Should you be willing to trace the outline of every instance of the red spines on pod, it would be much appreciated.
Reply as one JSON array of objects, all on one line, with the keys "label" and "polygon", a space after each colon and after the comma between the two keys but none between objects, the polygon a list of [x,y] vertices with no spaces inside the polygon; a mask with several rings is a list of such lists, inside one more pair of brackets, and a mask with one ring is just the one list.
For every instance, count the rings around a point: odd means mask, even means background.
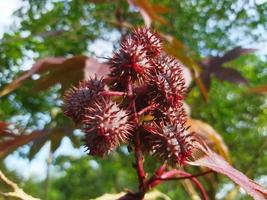
[{"label": "red spines on pod", "polygon": [[84,130],[86,134],[85,140],[85,144],[89,150],[89,154],[94,155],[98,155],[102,156],[117,147],[121,143],[126,142],[131,134],[133,128],[129,120],[129,113],[125,110],[121,109],[117,104],[113,102],[109,99],[102,98],[95,101],[95,103],[85,109],[86,111],[82,122],[84,127]]},{"label": "red spines on pod", "polygon": [[181,63],[174,59],[167,56],[163,56],[155,61],[155,73],[153,74],[149,83],[153,87],[157,97],[159,101],[164,102],[170,105],[171,106],[176,106],[181,103],[184,97],[185,91],[185,84],[182,73],[181,64]]},{"label": "red spines on pod", "polygon": [[[142,144],[144,149],[152,153],[152,155],[176,164],[178,163],[182,164],[191,154],[195,138],[193,134],[189,133],[186,124],[186,115],[182,106],[185,92],[185,84],[182,73],[181,63],[165,54],[162,50],[162,43],[158,36],[149,29],[139,27],[121,41],[120,48],[108,62],[111,69],[109,80],[109,84],[105,83],[101,80],[94,79],[80,83],[78,87],[74,87],[64,94],[64,99],[65,115],[69,116],[77,123],[82,123],[85,134],[85,144],[89,150],[89,154],[102,156],[108,153],[124,142],[133,141],[132,136],[137,132],[145,134],[140,134]],[[127,94],[121,99],[120,105],[115,103],[117,91]],[[104,90],[104,85],[112,91],[105,90],[105,94],[100,92]],[[147,118],[142,116],[147,113],[152,116]],[[153,104],[157,106],[150,109]]]},{"label": "red spines on pod", "polygon": [[161,42],[155,33],[153,33],[148,29],[144,29],[140,28],[133,31],[133,33],[125,37],[121,42],[119,51],[114,53],[113,57],[109,59],[108,63],[111,67],[111,71],[110,76],[117,79],[114,84],[119,86],[119,88],[125,86],[127,81],[129,77],[134,81],[142,82],[142,81],[147,79],[151,69],[154,67],[151,63],[151,59],[159,55],[161,51]]},{"label": "red spines on pod", "polygon": [[162,42],[160,38],[156,33],[151,31],[151,29],[147,28],[138,28],[133,31],[132,36],[135,40],[140,41],[145,47],[147,56],[151,57],[152,58],[160,55],[162,50]]},{"label": "red spines on pod", "polygon": [[99,81],[96,77],[86,81],[81,81],[77,87],[73,87],[66,91],[63,98],[64,100],[64,114],[69,117],[72,118],[75,123],[80,123],[83,118],[83,116],[85,112],[85,107],[90,105],[91,102],[98,96],[100,92],[104,90],[104,84],[101,78]]},{"label": "red spines on pod", "polygon": [[163,120],[168,122],[169,121],[176,124],[183,127],[181,127],[181,128],[186,126],[187,118],[187,116],[183,106],[183,103],[180,103],[180,105],[176,107],[169,107],[168,110],[162,112],[162,118]]},{"label": "red spines on pod", "polygon": [[129,36],[127,38],[123,40],[121,44],[121,48],[118,52],[114,53],[114,55],[108,62],[108,63],[111,67],[111,71],[110,75],[111,77],[115,77],[117,80],[116,84],[124,86],[125,85],[128,78],[130,76],[132,80],[136,80],[140,81],[140,79],[144,79],[149,73],[149,69],[152,67],[150,63],[150,60],[146,53],[144,46],[138,42],[134,40]]}]

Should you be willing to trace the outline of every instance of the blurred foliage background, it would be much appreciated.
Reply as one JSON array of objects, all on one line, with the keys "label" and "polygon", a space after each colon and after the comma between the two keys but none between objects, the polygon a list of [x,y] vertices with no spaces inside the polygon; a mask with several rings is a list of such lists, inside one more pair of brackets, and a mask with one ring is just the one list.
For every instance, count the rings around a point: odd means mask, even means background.
[{"label": "blurred foliage background", "polygon": [[[78,155],[55,155],[54,151],[65,147],[60,146],[63,138],[69,137],[74,147],[79,148],[82,144],[82,133],[63,114],[61,108],[62,103],[61,96],[65,89],[83,77],[85,62],[81,56],[69,64],[53,65],[47,60],[47,66],[39,63],[43,68],[33,72],[16,86],[14,80],[27,72],[33,63],[42,58],[53,57],[62,57],[70,59],[74,56],[83,55],[90,57],[96,57],[102,61],[111,54],[112,49],[116,48],[121,37],[127,33],[131,27],[148,25],[160,33],[164,39],[166,50],[184,63],[191,73],[192,79],[186,101],[190,108],[191,117],[209,124],[224,139],[225,143],[215,143],[216,148],[220,149],[224,144],[228,147],[230,154],[228,158],[236,168],[266,186],[267,182],[267,100],[266,96],[267,72],[266,36],[267,32],[267,2],[261,1],[225,0],[221,1],[211,0],[96,0],[23,0],[22,6],[14,14],[14,22],[2,36],[0,48],[0,121],[12,123],[15,136],[10,139],[4,134],[0,135],[1,169],[11,178],[21,185],[28,194],[45,199],[88,199],[98,197],[105,193],[117,193],[126,189],[134,190],[137,186],[137,178],[131,164],[133,160],[126,147],[122,147],[115,153],[103,159],[89,157],[82,153]],[[4,162],[9,154],[31,160],[46,143],[50,152],[46,158],[48,168],[45,179],[37,180],[33,177],[24,179],[19,172],[10,171],[9,162]],[[227,179],[216,175],[200,179],[209,193],[211,199],[249,199]],[[186,181],[165,183],[157,188],[172,199],[198,199]],[[229,54],[233,58],[223,60],[224,71],[219,67],[219,59],[240,45],[248,50],[240,49]],[[146,164],[148,171],[155,169],[155,162],[148,158]],[[208,67],[204,65],[209,58],[214,58],[216,62],[211,63]],[[254,54],[252,48],[259,48]],[[191,168],[192,173],[199,170]],[[35,137],[28,137],[32,132]],[[57,72],[57,67],[62,67]],[[261,85],[260,89],[255,87]]]}]

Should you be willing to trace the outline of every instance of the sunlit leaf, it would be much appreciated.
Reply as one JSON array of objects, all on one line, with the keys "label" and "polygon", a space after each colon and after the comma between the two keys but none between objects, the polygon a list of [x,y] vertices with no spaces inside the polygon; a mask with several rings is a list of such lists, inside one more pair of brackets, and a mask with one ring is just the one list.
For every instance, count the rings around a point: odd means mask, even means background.
[{"label": "sunlit leaf", "polygon": [[[152,190],[154,191],[151,191],[147,193],[146,194],[144,200],[153,200],[157,199],[166,200],[171,200],[168,196],[161,192],[157,190]],[[112,200],[116,199],[121,200],[125,199],[126,200],[126,199],[130,200],[132,198],[130,197],[125,197],[123,196],[127,194],[123,192],[116,194],[105,194],[100,197],[99,197],[93,200]],[[133,198],[132,200],[134,200]]]},{"label": "sunlit leaf", "polygon": [[227,176],[237,184],[241,186],[244,190],[256,200],[266,200],[267,194],[267,190],[265,189],[261,186],[251,180],[245,175],[239,171],[234,168],[220,156],[210,150],[207,150],[205,156],[199,159],[192,162],[189,162],[189,164],[197,166],[200,166],[209,168],[219,173],[223,174]]}]

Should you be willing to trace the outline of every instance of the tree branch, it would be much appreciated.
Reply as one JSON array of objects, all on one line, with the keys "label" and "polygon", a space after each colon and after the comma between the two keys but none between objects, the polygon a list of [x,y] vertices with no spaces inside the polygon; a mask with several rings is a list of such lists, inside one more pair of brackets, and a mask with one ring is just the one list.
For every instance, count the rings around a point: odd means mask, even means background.
[{"label": "tree branch", "polygon": [[22,189],[18,187],[18,185],[10,180],[5,176],[1,170],[0,171],[0,180],[1,180],[14,191],[10,192],[0,192],[1,195],[5,197],[13,197],[18,198],[24,200],[41,200],[37,198],[35,198],[25,193]]}]

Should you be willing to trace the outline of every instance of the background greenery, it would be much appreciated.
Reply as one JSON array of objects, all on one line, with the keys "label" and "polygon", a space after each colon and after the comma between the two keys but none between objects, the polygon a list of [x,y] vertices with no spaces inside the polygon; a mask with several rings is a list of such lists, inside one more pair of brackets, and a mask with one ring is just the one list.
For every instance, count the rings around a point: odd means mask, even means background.
[{"label": "background greenery", "polygon": [[[25,63],[45,57],[63,56],[67,57],[82,54],[90,56],[97,54],[96,49],[105,49],[110,52],[111,44],[116,47],[121,36],[127,32],[123,22],[135,26],[143,25],[143,19],[138,11],[138,7],[129,7],[127,1],[119,0],[114,1],[58,0],[24,0],[23,6],[13,14],[17,20],[1,38],[0,53],[0,87],[3,88],[26,70]],[[230,151],[231,159],[234,166],[256,180],[262,180],[266,185],[267,165],[267,101],[266,96],[247,92],[249,87],[266,84],[267,80],[266,53],[266,47],[255,54],[245,55],[225,65],[238,70],[249,81],[249,86],[234,84],[225,81],[221,82],[212,77],[212,83],[208,95],[208,102],[204,102],[199,88],[193,84],[186,100],[191,109],[191,117],[205,121],[211,125],[224,139]],[[190,57],[198,62],[208,55],[217,56],[239,45],[247,47],[257,47],[264,42],[267,25],[267,4],[259,1],[246,1],[232,0],[228,1],[200,0],[150,0],[147,5],[161,5],[150,10],[155,11],[152,20],[153,28],[166,34],[171,35],[190,49]],[[50,178],[42,181],[25,180],[15,173],[9,174],[22,185],[25,190],[34,196],[46,199],[87,199],[97,197],[105,193],[114,193],[122,191],[126,188],[134,190],[137,186],[136,176],[131,164],[133,159],[125,147],[104,159],[97,159],[83,155],[79,157],[71,156],[53,156],[52,164],[60,174],[50,173]],[[32,91],[35,81],[27,81],[20,87],[8,95],[0,98],[0,121],[14,122],[18,126],[30,130],[67,126],[72,123],[63,116],[61,109],[61,99],[60,84],[56,84],[48,89],[37,92]],[[186,199],[190,198],[182,182],[170,182],[157,188],[173,199]],[[207,189],[212,199],[219,198],[218,193],[230,180],[217,176],[210,181],[200,179]],[[31,148],[18,149],[19,155],[27,159],[31,159],[47,140],[42,140],[36,145],[29,143]],[[80,147],[81,134],[76,134],[71,137],[75,147]],[[58,147],[62,137],[55,137],[51,150],[55,151]],[[155,165],[153,160],[147,160],[147,169],[154,169]],[[234,199],[247,199],[248,197],[239,193]],[[1,165],[8,173],[8,166]],[[31,79],[39,79],[37,75]],[[48,190],[42,189],[46,185]]]}]

